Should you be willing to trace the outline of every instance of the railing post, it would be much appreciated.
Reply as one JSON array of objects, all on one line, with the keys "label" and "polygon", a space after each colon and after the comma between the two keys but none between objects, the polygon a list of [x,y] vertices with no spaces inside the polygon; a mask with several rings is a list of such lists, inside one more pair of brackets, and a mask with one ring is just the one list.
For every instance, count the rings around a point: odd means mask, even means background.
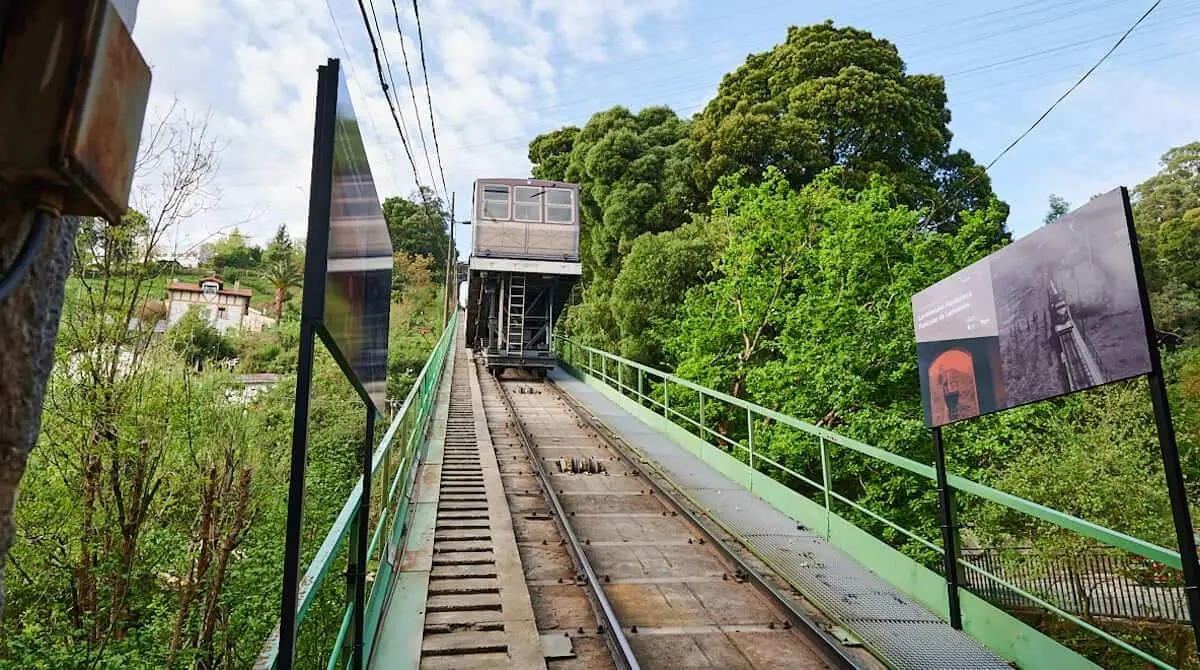
[{"label": "railing post", "polygon": [[669,379],[664,376],[663,378],[664,400],[664,417],[669,418],[669,412],[670,408],[669,401]]},{"label": "railing post", "polygon": [[588,374],[594,374],[593,351],[589,350],[588,353]]},{"label": "railing post", "polygon": [[705,425],[704,396],[703,392],[697,391],[698,396],[699,410],[699,423],[701,432],[701,436],[707,443],[707,434]]},{"label": "railing post", "polygon": [[824,437],[820,437],[820,451],[826,515],[826,527],[825,538],[828,539],[830,535],[831,493],[831,474],[829,466],[827,446]]},{"label": "railing post", "polygon": [[607,373],[607,356],[601,356],[601,368],[602,366],[601,376],[607,385],[609,380]]},{"label": "railing post", "polygon": [[959,597],[958,553],[957,544],[957,530],[954,519],[954,504],[952,491],[948,484],[941,428],[936,426],[932,430],[932,435],[943,546],[943,567],[945,574],[947,589],[949,617],[952,628],[962,630],[961,611]]},{"label": "railing post", "polygon": [[[748,407],[746,412],[747,420],[748,440],[749,462],[749,466],[752,471],[755,469],[754,456],[753,429],[753,423],[751,411]],[[750,482],[752,490],[753,482],[753,477],[752,475]]]},{"label": "railing post", "polygon": [[645,399],[644,390],[644,373],[642,369],[638,367],[638,385],[639,405],[644,406]]}]

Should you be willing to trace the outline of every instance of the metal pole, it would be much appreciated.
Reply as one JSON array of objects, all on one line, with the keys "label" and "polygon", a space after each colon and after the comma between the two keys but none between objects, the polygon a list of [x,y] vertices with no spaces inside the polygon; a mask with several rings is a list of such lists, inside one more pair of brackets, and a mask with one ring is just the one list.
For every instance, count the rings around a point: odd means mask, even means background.
[{"label": "metal pole", "polygon": [[356,568],[354,576],[353,627],[352,670],[364,669],[364,616],[366,594],[365,581],[367,571],[370,518],[372,454],[375,423],[375,408],[368,403],[366,426],[362,457],[362,492],[357,513],[356,562]]},{"label": "metal pole", "polygon": [[1158,352],[1156,348],[1152,352],[1152,371],[1148,378],[1151,398],[1154,410],[1162,457],[1185,583],[1184,591],[1197,648],[1200,648],[1200,565],[1186,494],[1177,444]]},{"label": "metal pole", "polygon": [[638,384],[639,404],[644,406],[645,402],[644,387],[644,374],[642,369],[638,367]]},{"label": "metal pole", "polygon": [[453,262],[455,255],[454,233],[455,205],[456,194],[452,192],[450,208],[449,235],[445,271],[446,275],[445,282],[443,328],[447,325],[457,301],[452,298],[457,288],[457,282],[453,281],[451,269],[456,266]]},{"label": "metal pole", "polygon": [[933,427],[932,436],[938,490],[938,497],[943,547],[943,566],[946,581],[950,624],[956,630],[962,630],[961,608],[959,597],[957,534],[954,519],[954,505],[952,491],[949,486],[945,463],[941,427]]},{"label": "metal pole", "polygon": [[826,513],[826,532],[825,537],[828,538],[830,534],[831,494],[831,474],[829,466],[827,445],[824,437],[819,437],[820,451]]},{"label": "metal pole", "polygon": [[752,471],[754,470],[754,455],[753,432],[753,423],[750,410],[748,407],[747,410],[748,447],[749,453],[749,465]]},{"label": "metal pole", "polygon": [[309,405],[313,361],[315,332],[311,320],[303,319],[301,325],[295,401],[285,542],[284,568],[279,647],[276,666],[281,670],[291,670],[294,661],[298,592],[301,565],[300,550],[303,522]]},{"label": "metal pole", "polygon": [[1147,378],[1154,412],[1161,453],[1185,583],[1185,593],[1191,624],[1198,649],[1200,649],[1200,564],[1197,557],[1197,550],[1176,440],[1157,343],[1157,338],[1150,307],[1150,301],[1142,266],[1137,234],[1134,228],[1132,211],[1128,193],[1123,186],[1121,192],[1143,315],[1143,320],[1151,362],[1151,371]]}]

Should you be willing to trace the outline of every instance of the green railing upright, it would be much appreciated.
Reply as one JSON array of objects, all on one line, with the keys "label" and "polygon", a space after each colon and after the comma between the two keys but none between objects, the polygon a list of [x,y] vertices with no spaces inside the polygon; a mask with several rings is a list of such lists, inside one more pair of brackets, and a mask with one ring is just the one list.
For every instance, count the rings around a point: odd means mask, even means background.
[{"label": "green railing upright", "polygon": [[[438,392],[445,362],[453,347],[458,315],[456,311],[450,320],[374,453],[372,464],[372,491],[382,492],[372,496],[369,524],[368,574],[375,573],[365,604],[364,658],[369,658],[382,607],[390,589],[393,567],[390,562],[381,559],[387,547],[397,547],[402,540],[403,522],[407,515],[410,493]],[[361,479],[354,487],[309,565],[300,583],[297,611],[297,627],[301,629],[306,616],[316,600],[337,558],[346,552],[359,522],[359,507],[363,489]],[[348,637],[353,615],[353,603],[347,590],[347,602],[334,647],[330,650],[326,665],[329,670],[346,665],[349,655]],[[277,666],[278,626],[266,643],[255,664],[256,670],[271,670]]]},{"label": "green railing upright", "polygon": [[[673,424],[710,444],[725,445],[748,462],[750,469],[787,486],[773,472],[762,472],[768,466],[811,487],[813,493],[800,493],[824,508],[825,522],[822,527],[811,528],[832,541],[831,520],[840,518],[835,510],[835,501],[868,516],[941,556],[942,545],[919,535],[834,490],[833,474],[839,464],[833,447],[841,447],[921,477],[935,487],[935,468],[738,398],[705,387],[671,374],[559,336],[555,337],[560,361],[576,371],[601,382],[642,406],[652,408]],[[1112,548],[1176,568],[1182,567],[1179,553],[959,476],[949,475],[949,487],[1078,534]],[[755,427],[769,423],[785,426],[815,439],[813,447],[819,451],[821,482],[808,477],[755,448]],[[957,557],[959,567],[1020,595],[1064,620],[1158,668],[1171,669],[1176,667],[1053,603],[973,563]],[[731,439],[706,420],[706,404],[715,409],[726,408],[723,417],[745,415],[746,441]],[[945,609],[945,591],[917,593],[916,581],[892,584],[933,608]],[[699,418],[694,418],[678,408],[685,395],[699,398]],[[976,627],[986,627],[987,623],[976,621]]]}]

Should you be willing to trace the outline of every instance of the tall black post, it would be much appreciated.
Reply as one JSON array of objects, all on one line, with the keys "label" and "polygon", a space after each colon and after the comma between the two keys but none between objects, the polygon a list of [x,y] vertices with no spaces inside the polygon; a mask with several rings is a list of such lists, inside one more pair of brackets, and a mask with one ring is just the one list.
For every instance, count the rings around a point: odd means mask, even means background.
[{"label": "tall black post", "polygon": [[948,482],[944,453],[941,427],[933,427],[932,432],[932,439],[935,463],[941,529],[943,548],[943,566],[947,587],[947,593],[950,624],[956,630],[962,630],[962,621],[959,594],[957,534],[953,494]]},{"label": "tall black post", "polygon": [[279,648],[276,667],[280,670],[291,670],[294,662],[298,593],[301,565],[301,548],[307,455],[307,435],[315,333],[311,320],[303,319],[301,324],[291,456],[285,548]]},{"label": "tall black post", "polygon": [[1185,593],[1190,619],[1198,649],[1200,649],[1200,566],[1180,462],[1159,356],[1156,349],[1152,353],[1152,362],[1154,369],[1148,377],[1150,391],[1156,422],[1169,497],[1171,504],[1185,584]]},{"label": "tall black post", "polygon": [[1121,191],[1132,250],[1150,358],[1151,370],[1147,378],[1154,412],[1164,471],[1173,516],[1185,585],[1185,593],[1191,624],[1198,651],[1200,649],[1200,566],[1179,456],[1157,342],[1157,332],[1153,324],[1148,291],[1143,270],[1138,237],[1133,222],[1132,210],[1127,190],[1122,186]]},{"label": "tall black post", "polygon": [[368,404],[365,436],[362,457],[362,492],[357,513],[354,584],[353,605],[353,644],[351,658],[353,670],[361,670],[365,666],[364,651],[366,583],[370,519],[372,458],[375,421],[375,407]]}]

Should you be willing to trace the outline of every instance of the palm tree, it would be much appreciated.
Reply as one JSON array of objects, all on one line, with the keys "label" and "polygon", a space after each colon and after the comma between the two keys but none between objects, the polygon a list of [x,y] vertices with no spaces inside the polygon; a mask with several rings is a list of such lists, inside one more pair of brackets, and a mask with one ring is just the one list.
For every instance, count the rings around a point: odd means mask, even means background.
[{"label": "palm tree", "polygon": [[302,269],[290,255],[275,259],[263,272],[264,278],[271,283],[275,291],[274,304],[277,320],[281,321],[283,306],[290,288],[300,286],[303,276]]}]

